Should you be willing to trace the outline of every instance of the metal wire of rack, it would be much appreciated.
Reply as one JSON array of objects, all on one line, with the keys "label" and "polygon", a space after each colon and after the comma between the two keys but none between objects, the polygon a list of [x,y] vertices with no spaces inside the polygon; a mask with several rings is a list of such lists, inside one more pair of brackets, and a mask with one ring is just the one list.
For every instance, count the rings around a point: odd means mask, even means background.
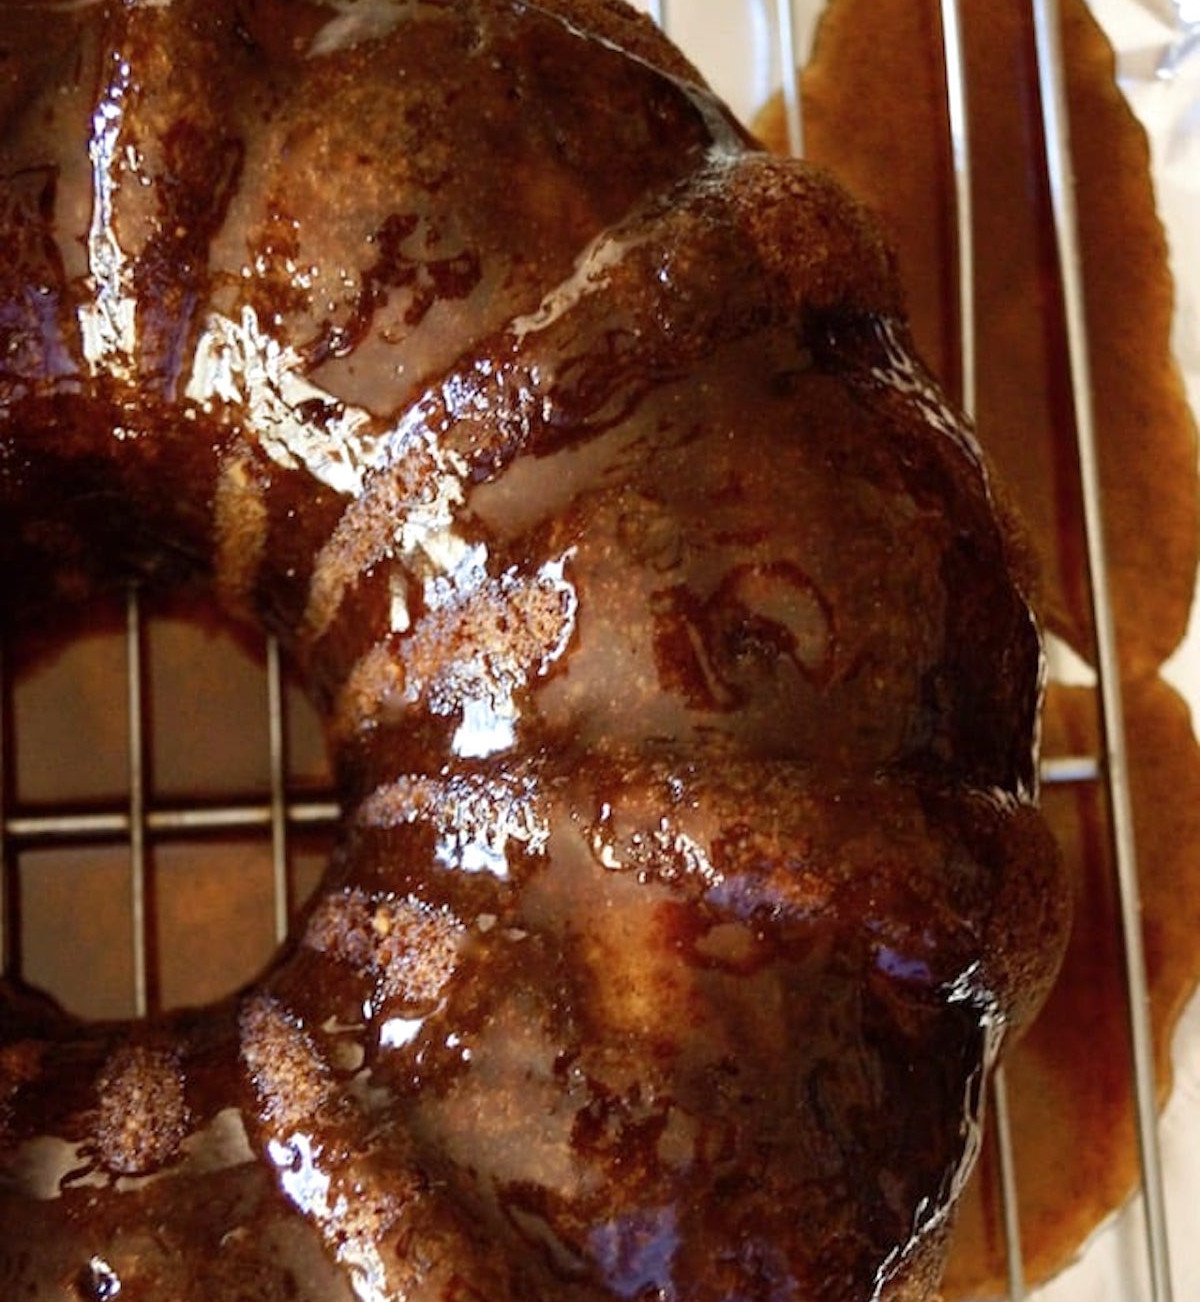
[{"label": "metal wire of rack", "polygon": [[[1101,754],[1044,758],[1040,774],[1043,783],[1099,783],[1110,805],[1125,945],[1148,1263],[1153,1302],[1172,1302],[1168,1239],[1157,1131],[1156,1098],[1130,795],[1091,401],[1080,260],[1073,201],[1058,0],[1031,0],[1035,26],[1046,154],[1067,325],[1072,391],[1076,416],[1088,569],[1094,603],[1097,678],[1104,745]],[[265,798],[218,803],[183,800],[164,806],[151,803],[148,790],[143,702],[147,691],[143,655],[144,616],[138,590],[130,588],[125,604],[126,704],[128,724],[128,800],[123,810],[59,809],[49,813],[13,808],[11,729],[4,716],[8,666],[0,645],[0,971],[12,972],[15,891],[13,865],[18,852],[31,847],[117,840],[127,843],[134,1010],[141,1017],[149,1011],[147,883],[149,847],[158,839],[250,830],[269,834],[272,866],[272,923],[276,942],[284,940],[294,906],[288,868],[291,838],[299,828],[331,826],[339,817],[338,803],[324,793],[298,795],[289,788],[283,678],[279,645],[271,638],[266,647],[264,706],[268,723],[269,785]],[[961,388],[968,413],[973,410],[975,389],[974,282],[968,94],[961,46],[959,0],[940,0],[957,211],[961,337]],[[993,1082],[992,1113],[1011,1302],[1028,1296],[1021,1248],[1019,1187],[1014,1164],[1003,1072]],[[772,6],[788,140],[794,154],[802,153],[803,121],[798,70],[804,63],[795,6],[805,0],[761,0]],[[640,0],[642,7],[670,34],[673,14],[670,0]]]},{"label": "metal wire of rack", "polygon": [[286,938],[294,905],[288,868],[291,835],[299,828],[332,826],[341,814],[337,801],[323,792],[300,797],[289,790],[282,660],[277,639],[266,639],[263,702],[267,722],[269,786],[264,799],[241,799],[218,803],[198,797],[161,805],[150,801],[144,702],[147,691],[147,670],[143,649],[146,618],[138,588],[130,586],[124,599],[125,711],[127,722],[127,799],[124,809],[94,810],[85,801],[76,808],[56,806],[52,811],[12,809],[12,752],[4,713],[8,695],[4,658],[0,651],[0,832],[0,965],[6,973],[12,968],[14,897],[13,863],[18,852],[42,846],[91,845],[120,841],[128,844],[129,905],[132,984],[131,1011],[140,1018],[151,1012],[148,939],[152,925],[147,906],[150,847],[157,841],[223,833],[266,832],[270,837],[272,884],[272,931],[277,944]]}]

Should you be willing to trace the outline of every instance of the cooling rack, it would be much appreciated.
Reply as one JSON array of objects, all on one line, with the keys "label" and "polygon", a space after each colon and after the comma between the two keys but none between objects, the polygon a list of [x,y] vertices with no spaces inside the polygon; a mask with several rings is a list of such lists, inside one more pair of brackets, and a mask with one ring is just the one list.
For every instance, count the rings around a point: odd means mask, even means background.
[{"label": "cooling rack", "polygon": [[[339,808],[317,781],[296,782],[289,753],[289,710],[279,647],[268,641],[261,655],[262,783],[234,795],[182,792],[164,800],[156,793],[148,753],[147,615],[138,592],[130,589],[121,611],[122,691],[113,713],[123,719],[124,795],[119,801],[44,802],[24,800],[14,772],[20,742],[14,722],[12,682],[0,647],[0,959],[6,972],[25,973],[21,910],[23,859],[41,850],[91,846],[118,847],[125,863],[129,987],[122,1012],[142,1017],[162,1004],[153,913],[154,854],[166,845],[227,835],[252,839],[269,870],[269,889],[259,900],[270,913],[269,935],[276,944],[286,937],[290,917],[306,893],[295,867],[297,837],[335,824]],[[1150,1302],[1172,1302],[1170,1250],[1159,1146],[1154,1072],[1122,706],[1107,571],[1071,172],[1057,0],[1030,0],[1035,22],[1045,145],[1068,335],[1068,354],[1077,428],[1087,561],[1094,601],[1096,686],[1104,743],[1101,754],[1052,756],[1042,761],[1043,783],[1096,783],[1107,797],[1120,895],[1141,1170],[1145,1271]],[[636,0],[718,84],[743,109],[763,104],[771,90],[781,90],[791,151],[803,153],[803,115],[796,71],[808,57],[818,0]],[[958,0],[940,0],[958,227],[961,391],[968,413],[974,406],[976,367],[971,185],[972,157]],[[1014,1167],[1006,1081],[1000,1072],[993,1089],[990,1123],[1006,1246],[1010,1302],[1028,1297],[1021,1243],[1020,1178]]]}]

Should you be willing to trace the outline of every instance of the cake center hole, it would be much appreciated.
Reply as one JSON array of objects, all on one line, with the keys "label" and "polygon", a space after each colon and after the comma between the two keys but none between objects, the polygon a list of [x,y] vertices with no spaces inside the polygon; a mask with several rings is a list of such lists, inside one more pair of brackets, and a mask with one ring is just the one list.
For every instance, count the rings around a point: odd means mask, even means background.
[{"label": "cake center hole", "polygon": [[320,723],[302,691],[285,670],[273,692],[266,644],[234,628],[223,614],[194,600],[139,600],[136,612],[122,597],[88,610],[86,624],[51,636],[24,629],[8,637],[4,691],[4,912],[7,971],[87,1019],[123,1018],[214,1002],[254,979],[272,961],[281,933],[310,896],[327,860],[336,810]]}]

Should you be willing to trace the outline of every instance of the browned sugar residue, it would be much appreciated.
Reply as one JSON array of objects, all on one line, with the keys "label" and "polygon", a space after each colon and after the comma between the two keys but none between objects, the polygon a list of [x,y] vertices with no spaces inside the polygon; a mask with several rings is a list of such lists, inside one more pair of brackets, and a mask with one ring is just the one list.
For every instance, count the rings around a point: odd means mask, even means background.
[{"label": "browned sugar residue", "polygon": [[182,1075],[170,1055],[139,1047],[124,1047],[115,1050],[96,1084],[97,1108],[96,1142],[101,1161],[110,1172],[128,1175],[143,1175],[163,1166],[175,1158],[189,1127]]},{"label": "browned sugar residue", "polygon": [[[1146,139],[1114,85],[1112,51],[1080,2],[1064,4],[1064,36],[1101,470],[1124,683],[1160,1088],[1166,1094],[1170,1029],[1197,979],[1200,914],[1200,762],[1186,706],[1157,673],[1185,630],[1196,570],[1197,511],[1195,434],[1169,348],[1173,291],[1149,179]],[[1090,656],[1091,635],[1063,321],[1040,131],[1033,39],[1025,6],[976,5],[964,12],[974,174],[980,437],[1040,556],[1042,611],[1050,627]],[[1076,929],[1060,983],[1008,1067],[1027,1271],[1038,1280],[1058,1269],[1137,1178],[1123,966],[1103,801],[1095,788],[1048,790],[1045,807],[1076,879]],[[953,189],[937,5],[930,0],[836,0],[825,19],[804,85],[806,148],[881,213],[898,253],[917,340],[935,370],[953,382],[960,365]],[[1003,1291],[1004,1251],[994,1175],[988,1151],[962,1211],[946,1289],[950,1296]],[[1045,754],[1095,753],[1096,722],[1090,694],[1056,689],[1048,703]],[[787,138],[781,105],[775,101],[759,117],[759,134],[777,150]]]}]

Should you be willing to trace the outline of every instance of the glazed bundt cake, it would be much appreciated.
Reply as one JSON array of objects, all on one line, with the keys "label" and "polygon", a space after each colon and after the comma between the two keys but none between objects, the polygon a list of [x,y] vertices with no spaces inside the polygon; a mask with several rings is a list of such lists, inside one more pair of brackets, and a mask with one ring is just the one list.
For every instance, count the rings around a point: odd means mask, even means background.
[{"label": "glazed bundt cake", "polygon": [[1062,949],[1067,893],[1033,797],[1041,648],[972,437],[912,355],[891,261],[868,216],[817,171],[763,155],[654,27],[615,0],[104,0],[77,6],[5,5],[0,51],[0,586],[5,620],[38,618],[109,583],[208,584],[232,611],[281,636],[325,715],[346,815],[337,853],[289,948],[257,985],[218,1007],[122,1025],[81,1023],[12,982],[0,988],[0,1280],[6,1297],[431,1300],[913,1300],[933,1295],[953,1199],[973,1159],[987,1069],[1045,992]]}]

